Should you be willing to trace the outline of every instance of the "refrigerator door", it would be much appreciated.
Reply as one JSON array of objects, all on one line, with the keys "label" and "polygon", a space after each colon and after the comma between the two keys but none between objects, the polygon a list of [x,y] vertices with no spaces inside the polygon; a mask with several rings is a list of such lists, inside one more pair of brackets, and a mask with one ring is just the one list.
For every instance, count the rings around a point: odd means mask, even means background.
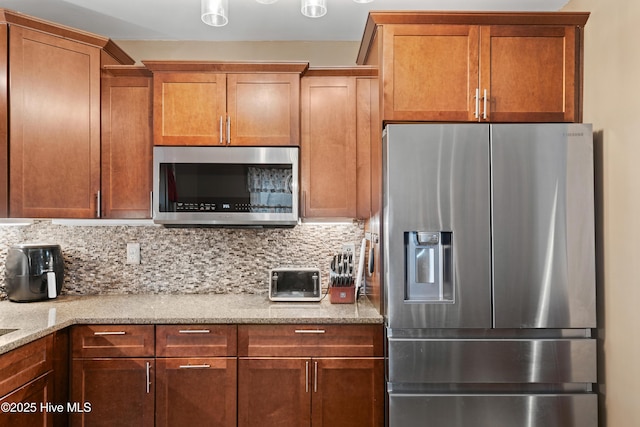
[{"label": "refrigerator door", "polygon": [[491,126],[492,222],[494,290],[494,320],[496,328],[596,328],[595,305],[595,266],[593,146],[591,126],[583,124],[503,124]]},{"label": "refrigerator door", "polygon": [[489,125],[469,124],[401,124],[387,126],[383,141],[383,174],[382,251],[386,317],[389,328],[491,328],[491,247],[489,197]]}]

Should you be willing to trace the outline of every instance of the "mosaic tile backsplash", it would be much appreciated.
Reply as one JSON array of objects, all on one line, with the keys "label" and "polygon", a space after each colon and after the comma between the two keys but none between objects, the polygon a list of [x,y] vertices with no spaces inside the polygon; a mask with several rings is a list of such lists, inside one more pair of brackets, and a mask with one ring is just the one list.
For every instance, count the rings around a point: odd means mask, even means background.
[{"label": "mosaic tile backsplash", "polygon": [[[290,228],[167,228],[153,225],[141,226],[126,225],[98,226],[58,225],[46,219],[27,226],[0,227],[0,299],[7,299],[4,287],[4,263],[8,249],[11,245],[23,243],[55,243],[61,246],[65,263],[65,276],[62,294],[75,295],[100,294],[137,294],[268,293],[268,270],[277,267],[315,267],[321,270],[323,286],[327,285],[330,260],[333,254],[342,250],[343,243],[354,243],[357,249],[364,235],[364,223],[342,224],[303,224]],[[141,243],[141,265],[126,264],[126,247],[129,242]]]}]

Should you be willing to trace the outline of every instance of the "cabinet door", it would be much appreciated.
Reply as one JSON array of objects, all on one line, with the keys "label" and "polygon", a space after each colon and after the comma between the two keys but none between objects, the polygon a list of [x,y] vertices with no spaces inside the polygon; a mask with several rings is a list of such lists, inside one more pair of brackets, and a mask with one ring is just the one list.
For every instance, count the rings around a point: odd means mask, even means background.
[{"label": "cabinet door", "polygon": [[152,183],[151,94],[152,81],[150,77],[107,77],[102,80],[102,216],[106,218],[150,218],[150,196]]},{"label": "cabinet door", "polygon": [[13,25],[10,34],[10,130],[10,217],[50,217],[91,218],[96,216],[97,194],[100,188],[100,52],[98,48]]},{"label": "cabinet door", "polygon": [[476,89],[478,85],[478,53],[479,31],[478,26],[468,25],[431,25],[385,25],[383,29],[383,45],[385,46],[382,61],[382,74],[385,80],[383,88],[383,121],[476,121]]},{"label": "cabinet door", "polygon": [[305,427],[310,426],[310,358],[257,358],[255,359],[239,359],[238,380],[238,427],[270,426]]},{"label": "cabinet door", "polygon": [[[53,426],[53,419],[54,415],[53,411],[43,410],[41,405],[45,405],[49,403],[53,404],[53,395],[52,391],[53,387],[53,373],[50,372],[30,382],[0,399],[0,403],[3,409],[0,413],[0,425],[10,427],[49,427]],[[64,411],[68,410],[64,402]],[[4,405],[9,405],[6,409]]]},{"label": "cabinet door", "polygon": [[156,426],[208,426],[229,427],[236,426],[237,358],[168,358],[156,360]]},{"label": "cabinet door", "polygon": [[86,403],[90,404],[90,411],[70,413],[70,421],[72,426],[154,426],[154,386],[151,382],[154,369],[154,358],[123,358],[121,359],[72,359],[72,370],[70,401],[82,405]]},{"label": "cabinet door", "polygon": [[372,87],[378,84],[377,79],[367,78],[356,78],[356,93],[357,97],[356,110],[356,194],[357,201],[356,208],[356,217],[362,219],[369,219],[371,215],[371,154],[372,142],[380,143],[380,134],[377,130],[379,126],[377,111],[377,103],[378,99],[373,97]]},{"label": "cabinet door", "polygon": [[302,79],[301,101],[302,121],[301,164],[302,178],[301,182],[303,204],[302,217],[356,217],[356,126],[354,118],[356,117],[356,86],[354,77],[309,77]]},{"label": "cabinet door", "polygon": [[227,143],[234,145],[299,145],[300,124],[299,111],[300,76],[296,74],[227,74],[227,108],[230,133],[227,137]]},{"label": "cabinet door", "polygon": [[153,131],[155,145],[216,145],[224,142],[224,123],[226,107],[226,75],[219,73],[166,73],[160,72],[154,74]]},{"label": "cabinet door", "polygon": [[576,59],[576,28],[572,26],[505,26],[481,26],[480,67],[481,82],[480,87],[483,96],[486,89],[486,103],[482,102],[482,119],[494,122],[568,122],[577,121],[578,101],[576,94],[581,92],[576,86],[580,80],[577,76],[579,63]]},{"label": "cabinet door", "polygon": [[[6,83],[0,86],[0,219],[9,216],[8,203],[8,180],[9,176],[8,161],[8,142],[9,144],[8,121],[9,117],[8,112],[8,93]],[[0,24],[0,81],[6,82],[8,77],[8,26],[5,24]]]},{"label": "cabinet door", "polygon": [[26,344],[0,356],[0,397],[18,388],[32,380],[53,369],[53,336],[49,335],[30,343]]},{"label": "cabinet door", "polygon": [[313,376],[312,387],[312,426],[341,427],[382,427],[384,423],[384,358],[314,358],[312,362]]}]

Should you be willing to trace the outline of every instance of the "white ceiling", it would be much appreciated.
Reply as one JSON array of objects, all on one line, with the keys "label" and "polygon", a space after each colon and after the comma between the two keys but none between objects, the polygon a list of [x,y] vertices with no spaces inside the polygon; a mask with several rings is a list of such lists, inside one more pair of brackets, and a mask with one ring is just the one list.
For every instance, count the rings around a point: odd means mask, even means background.
[{"label": "white ceiling", "polygon": [[368,10],[416,10],[559,11],[569,0],[376,0],[367,4],[358,4],[350,0],[327,0],[328,12],[323,18],[307,18],[300,14],[300,0],[280,0],[270,5],[259,4],[254,0],[229,0],[229,25],[217,28],[205,25],[200,19],[200,0],[0,0],[0,8],[9,9],[118,40],[193,40],[216,41],[316,41],[357,41],[361,39]]}]

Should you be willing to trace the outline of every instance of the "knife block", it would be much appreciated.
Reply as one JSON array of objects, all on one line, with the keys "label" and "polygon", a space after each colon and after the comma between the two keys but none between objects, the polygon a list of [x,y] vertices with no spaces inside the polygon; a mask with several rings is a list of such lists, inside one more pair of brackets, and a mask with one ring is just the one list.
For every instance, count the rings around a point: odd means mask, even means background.
[{"label": "knife block", "polygon": [[350,286],[332,286],[330,289],[330,303],[335,304],[344,304],[355,303],[355,284]]}]

